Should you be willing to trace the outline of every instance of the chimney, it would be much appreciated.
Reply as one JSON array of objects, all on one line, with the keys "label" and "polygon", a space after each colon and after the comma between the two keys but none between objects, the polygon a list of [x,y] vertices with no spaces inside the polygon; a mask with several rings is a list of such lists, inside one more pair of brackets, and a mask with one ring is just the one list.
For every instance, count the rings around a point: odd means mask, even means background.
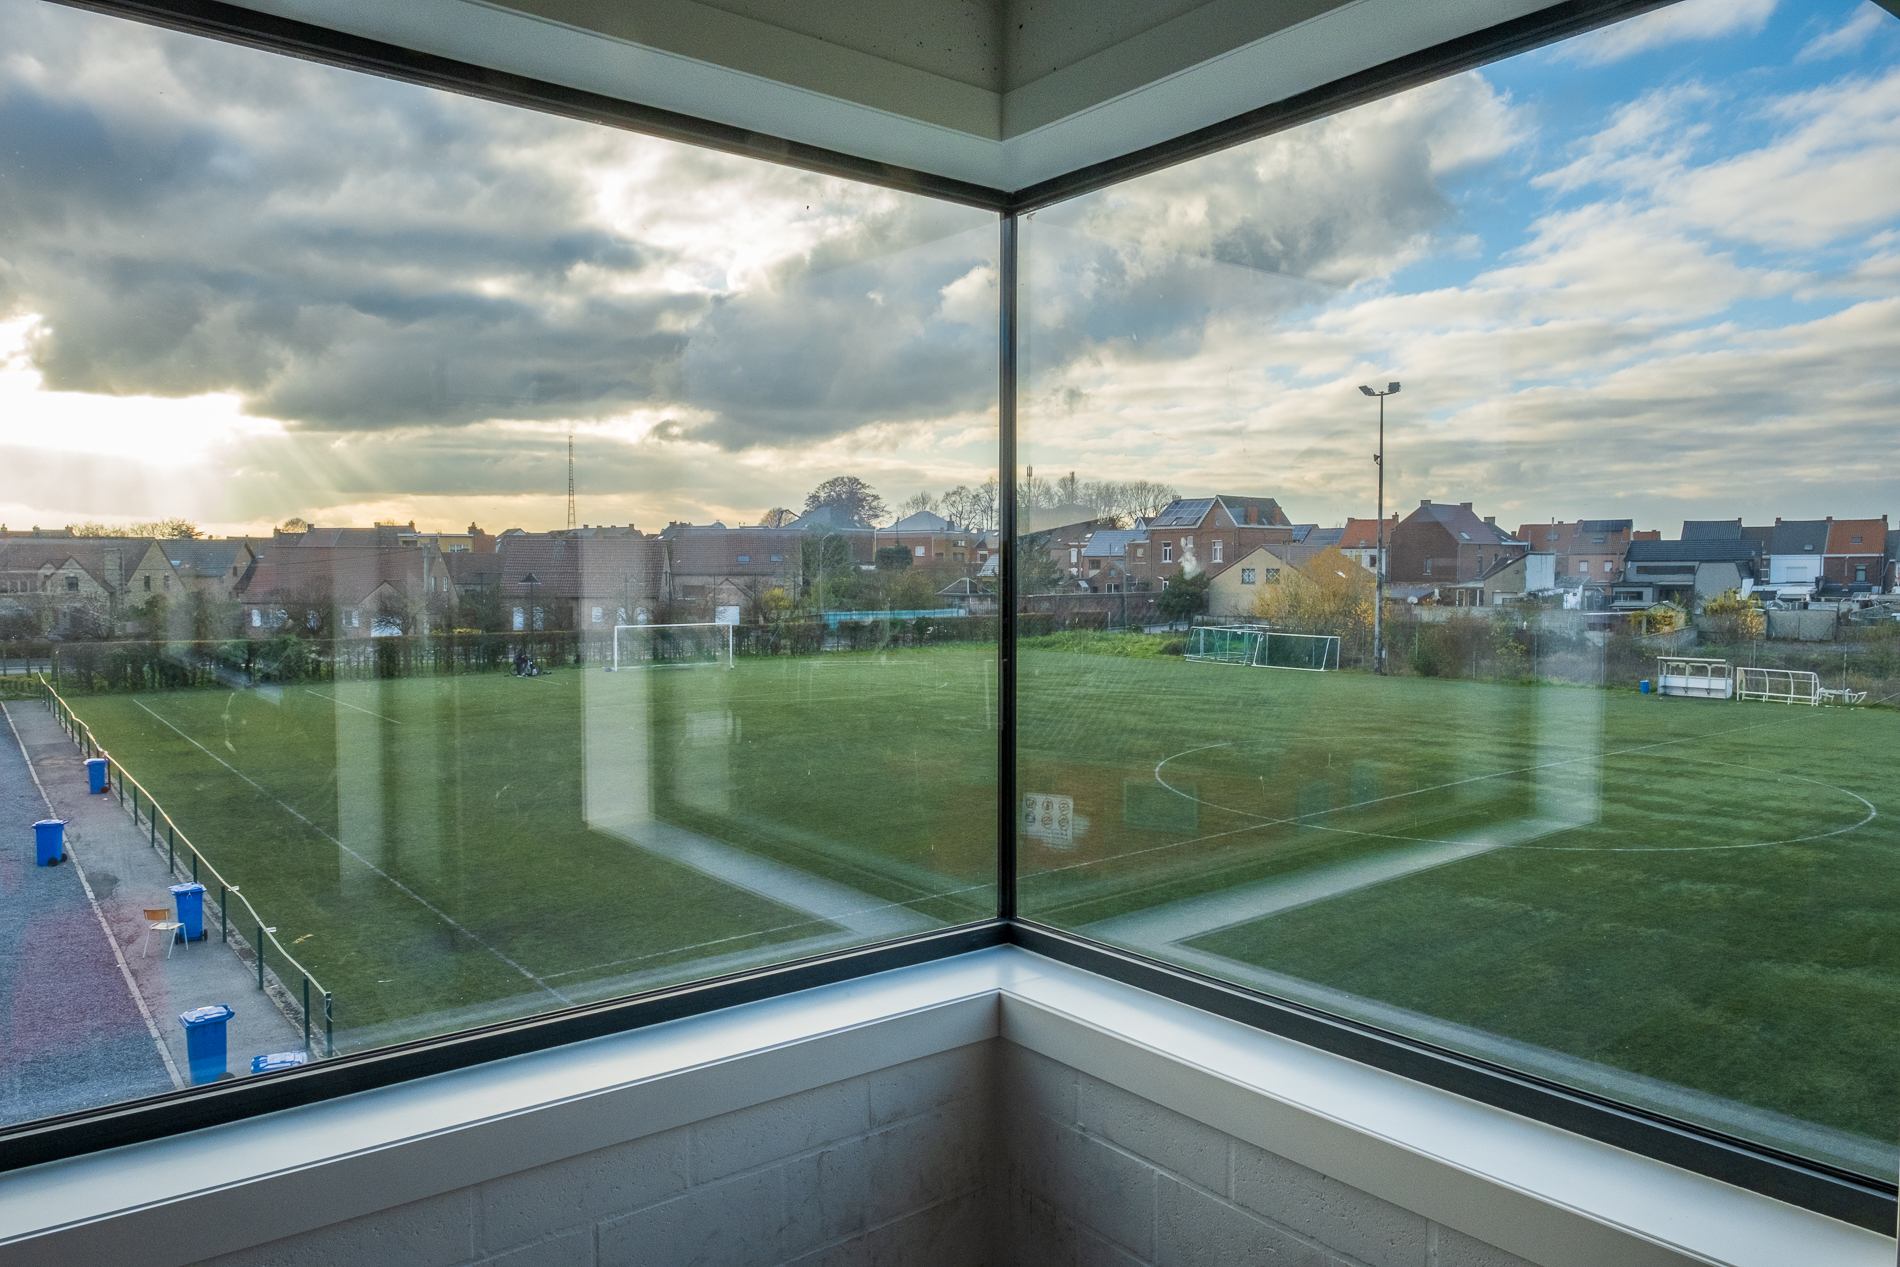
[{"label": "chimney", "polygon": [[1484,521],[1487,525],[1495,526],[1495,515],[1488,515],[1483,517]]},{"label": "chimney", "polygon": [[1473,510],[1473,503],[1469,502],[1460,503],[1462,508],[1468,511]]},{"label": "chimney", "polygon": [[1259,521],[1258,506],[1248,505],[1246,515],[1246,522],[1250,525],[1257,525]]},{"label": "chimney", "polygon": [[1421,499],[1420,504],[1421,507],[1427,507],[1431,505],[1430,499]]}]

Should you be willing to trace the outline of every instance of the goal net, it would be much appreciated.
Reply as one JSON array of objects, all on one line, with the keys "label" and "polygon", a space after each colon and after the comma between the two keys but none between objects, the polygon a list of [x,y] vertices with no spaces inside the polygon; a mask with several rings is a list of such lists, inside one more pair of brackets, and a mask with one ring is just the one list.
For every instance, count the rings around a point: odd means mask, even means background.
[{"label": "goal net", "polygon": [[1739,679],[1738,700],[1757,699],[1772,702],[1818,705],[1823,697],[1816,672],[1771,668],[1741,667],[1736,670]]},{"label": "goal net", "polygon": [[1315,671],[1337,670],[1340,666],[1340,637],[1335,635],[1307,634],[1268,630],[1261,633],[1253,664],[1257,666]]},{"label": "goal net", "polygon": [[1259,626],[1196,626],[1190,636],[1184,659],[1200,662],[1319,671],[1337,670],[1340,666],[1340,637],[1335,635],[1290,633]]},{"label": "goal net", "polygon": [[680,624],[616,625],[613,632],[613,657],[610,671],[666,667],[734,667],[734,625],[719,623],[687,623]]},{"label": "goal net", "polygon": [[1252,663],[1263,630],[1257,627],[1243,626],[1197,626],[1192,629],[1184,658],[1191,661],[1243,665]]}]

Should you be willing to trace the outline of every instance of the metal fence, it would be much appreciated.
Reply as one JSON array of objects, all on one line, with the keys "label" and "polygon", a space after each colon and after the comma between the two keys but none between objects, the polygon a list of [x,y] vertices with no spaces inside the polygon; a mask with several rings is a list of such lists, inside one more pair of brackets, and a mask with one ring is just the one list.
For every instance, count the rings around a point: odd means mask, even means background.
[{"label": "metal fence", "polygon": [[[179,876],[186,867],[193,882],[217,887],[217,916],[221,943],[232,944],[240,959],[247,944],[253,953],[258,987],[283,1010],[302,1026],[305,1052],[315,1057],[312,1004],[314,996],[321,1007],[323,1056],[334,1056],[334,997],[285,948],[248,899],[212,866],[155,799],[102,745],[57,690],[42,677],[37,682],[50,709],[87,758],[100,757],[107,761],[107,794],[116,793],[120,806],[130,811],[134,827],[145,826],[152,849],[166,859],[169,876]],[[267,966],[267,947],[274,948],[282,967]],[[291,993],[287,982],[300,978],[300,995]],[[246,940],[242,930],[255,930],[255,939]],[[266,985],[267,974],[277,987],[274,994]]]}]

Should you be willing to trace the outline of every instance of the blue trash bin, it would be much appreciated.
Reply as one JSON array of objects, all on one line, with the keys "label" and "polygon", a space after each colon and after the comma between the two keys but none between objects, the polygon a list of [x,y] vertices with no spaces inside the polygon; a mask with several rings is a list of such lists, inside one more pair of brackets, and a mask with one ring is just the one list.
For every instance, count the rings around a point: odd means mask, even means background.
[{"label": "blue trash bin", "polygon": [[39,866],[55,865],[64,859],[63,830],[67,820],[47,819],[34,823],[37,862]]},{"label": "blue trash bin", "polygon": [[186,1030],[188,1060],[192,1084],[197,1085],[211,1083],[227,1072],[227,1052],[226,1023],[235,1013],[225,1005],[212,1005],[189,1010],[179,1015],[179,1020]]},{"label": "blue trash bin", "polygon": [[195,882],[171,886],[169,891],[173,894],[178,921],[184,926],[176,935],[188,941],[204,940],[206,936],[203,917],[204,885]]},{"label": "blue trash bin", "polygon": [[94,794],[104,793],[107,789],[108,763],[105,757],[97,757],[85,760],[90,792]]},{"label": "blue trash bin", "polygon": [[1647,678],[1640,681],[1640,692],[1646,694],[1651,693],[1651,682]]},{"label": "blue trash bin", "polygon": [[301,1051],[292,1051],[255,1056],[251,1062],[251,1073],[256,1074],[274,1072],[306,1065],[309,1059],[308,1055]]}]

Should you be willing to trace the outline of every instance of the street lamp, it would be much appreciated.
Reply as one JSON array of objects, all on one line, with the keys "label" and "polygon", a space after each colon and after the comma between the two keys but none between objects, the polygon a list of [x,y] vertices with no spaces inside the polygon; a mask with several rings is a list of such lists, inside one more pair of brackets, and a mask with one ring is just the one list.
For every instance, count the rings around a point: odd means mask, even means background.
[{"label": "street lamp", "polygon": [[1374,662],[1375,674],[1382,675],[1386,672],[1382,637],[1382,615],[1385,577],[1387,569],[1383,496],[1384,397],[1400,392],[1401,384],[1392,380],[1383,392],[1361,384],[1359,390],[1365,395],[1379,400],[1378,449],[1374,456],[1377,473],[1377,495],[1376,512],[1378,527],[1378,542],[1375,572],[1374,644]]}]

